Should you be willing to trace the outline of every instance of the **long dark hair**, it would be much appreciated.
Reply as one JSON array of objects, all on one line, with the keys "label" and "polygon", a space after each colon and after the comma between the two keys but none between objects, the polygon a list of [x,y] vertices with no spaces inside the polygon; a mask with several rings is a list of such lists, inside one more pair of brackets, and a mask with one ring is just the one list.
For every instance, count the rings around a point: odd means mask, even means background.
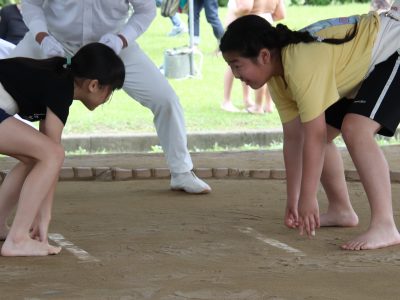
[{"label": "long dark hair", "polygon": [[101,43],[89,43],[78,50],[76,54],[69,60],[64,57],[54,57],[40,60],[20,57],[14,58],[15,59],[40,69],[53,71],[57,76],[66,77],[71,77],[75,79],[97,79],[100,85],[106,86],[110,86],[112,91],[116,89],[121,89],[125,79],[125,68],[122,60],[111,48]]},{"label": "long dark hair", "polygon": [[263,18],[256,15],[247,15],[237,19],[230,24],[227,29],[222,38],[219,46],[222,53],[230,51],[238,51],[242,57],[253,58],[257,56],[262,48],[273,49],[281,49],[290,44],[318,42],[323,42],[333,44],[341,44],[351,40],[356,34],[357,25],[354,26],[352,31],[343,38],[341,39],[335,39],[331,38],[322,40],[317,37],[312,35],[307,31],[293,31],[283,24],[279,24],[275,27]]}]

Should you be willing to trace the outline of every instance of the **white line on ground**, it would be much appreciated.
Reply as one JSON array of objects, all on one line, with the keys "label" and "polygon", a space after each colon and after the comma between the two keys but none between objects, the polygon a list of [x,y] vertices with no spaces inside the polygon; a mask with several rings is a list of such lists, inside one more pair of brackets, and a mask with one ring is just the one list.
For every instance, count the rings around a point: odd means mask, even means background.
[{"label": "white line on ground", "polygon": [[56,233],[50,233],[49,236],[50,239],[66,250],[70,252],[83,262],[99,262],[99,259],[91,255],[87,252],[85,250],[81,249],[73,244],[73,243],[65,239],[63,235]]},{"label": "white line on ground", "polygon": [[306,256],[305,253],[286,244],[274,239],[269,238],[263,235],[252,228],[250,227],[239,227],[238,229],[239,231],[255,238],[269,245],[283,250],[289,253],[297,254],[295,255],[297,256]]}]

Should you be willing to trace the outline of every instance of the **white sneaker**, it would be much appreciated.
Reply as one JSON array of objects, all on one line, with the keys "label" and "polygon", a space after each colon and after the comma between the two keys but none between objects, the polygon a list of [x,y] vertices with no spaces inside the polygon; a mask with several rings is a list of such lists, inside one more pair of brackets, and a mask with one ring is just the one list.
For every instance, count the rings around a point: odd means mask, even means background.
[{"label": "white sneaker", "polygon": [[209,185],[195,175],[193,171],[189,172],[181,173],[172,173],[171,176],[171,189],[174,190],[182,190],[188,193],[195,194],[203,194],[210,193],[211,189]]},{"label": "white sneaker", "polygon": [[395,0],[390,9],[386,14],[392,18],[398,21],[400,21],[400,0]]},{"label": "white sneaker", "polygon": [[187,29],[183,26],[174,26],[170,32],[168,34],[169,37],[173,37],[181,34],[187,32]]}]

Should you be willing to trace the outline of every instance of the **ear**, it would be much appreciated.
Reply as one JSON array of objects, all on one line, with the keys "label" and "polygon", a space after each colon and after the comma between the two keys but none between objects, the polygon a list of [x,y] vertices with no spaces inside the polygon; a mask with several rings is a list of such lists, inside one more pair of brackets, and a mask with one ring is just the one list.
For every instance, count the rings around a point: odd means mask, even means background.
[{"label": "ear", "polygon": [[259,53],[259,58],[261,63],[262,62],[264,64],[269,64],[271,61],[271,54],[270,50],[266,48],[262,48]]},{"label": "ear", "polygon": [[98,90],[99,88],[99,83],[97,79],[90,79],[88,83],[88,89],[90,92],[94,92]]}]

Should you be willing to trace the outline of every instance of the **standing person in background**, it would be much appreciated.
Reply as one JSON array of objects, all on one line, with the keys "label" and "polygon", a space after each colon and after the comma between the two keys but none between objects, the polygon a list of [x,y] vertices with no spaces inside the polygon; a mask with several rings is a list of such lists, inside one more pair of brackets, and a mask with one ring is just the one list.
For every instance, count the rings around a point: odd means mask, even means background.
[{"label": "standing person in background", "polygon": [[[284,0],[229,0],[228,5],[228,11],[226,19],[226,26],[239,17],[250,14],[258,15],[264,18],[272,24],[274,21],[278,21],[284,19],[286,15],[286,10]],[[272,112],[273,108],[272,100],[266,84],[262,87],[254,91],[255,97],[255,103],[250,100],[250,87],[246,84],[242,82],[243,100],[245,107],[248,112],[262,114],[265,112]],[[234,77],[231,69],[228,65],[224,75],[224,98],[221,107],[224,110],[230,112],[241,112],[232,102],[231,95]],[[265,105],[263,103],[265,98]]]},{"label": "standing person in background", "polygon": [[15,45],[19,43],[19,42],[25,35],[28,29],[23,20],[22,15],[20,11],[21,8],[20,1],[15,2],[17,3],[4,6],[0,11],[0,38],[9,42]]},{"label": "standing person in background", "polygon": [[[181,21],[180,17],[178,13],[173,14],[175,15],[169,17],[169,18],[171,21],[173,26],[171,30],[167,35],[171,37],[179,35],[188,31],[186,27]],[[162,3],[163,0],[156,0],[156,3],[157,7],[160,7]]]},{"label": "standing person in background", "polygon": [[22,14],[29,31],[11,54],[13,56],[21,56],[37,58],[56,56],[72,56],[79,48],[88,43],[98,41],[107,45],[119,54],[125,65],[126,75],[123,90],[131,97],[152,111],[154,115],[154,123],[171,172],[171,189],[197,194],[210,192],[211,188],[194,174],[192,161],[187,146],[187,139],[183,111],[177,95],[157,67],[141,49],[135,40],[149,27],[156,14],[156,5],[154,0],[102,0],[92,1],[70,0],[22,0]]},{"label": "standing person in background", "polygon": [[200,42],[200,14],[203,8],[204,8],[207,21],[212,27],[214,35],[219,42],[224,33],[224,29],[218,15],[218,0],[193,0],[194,28],[194,37],[193,41],[195,46],[198,46]]}]

